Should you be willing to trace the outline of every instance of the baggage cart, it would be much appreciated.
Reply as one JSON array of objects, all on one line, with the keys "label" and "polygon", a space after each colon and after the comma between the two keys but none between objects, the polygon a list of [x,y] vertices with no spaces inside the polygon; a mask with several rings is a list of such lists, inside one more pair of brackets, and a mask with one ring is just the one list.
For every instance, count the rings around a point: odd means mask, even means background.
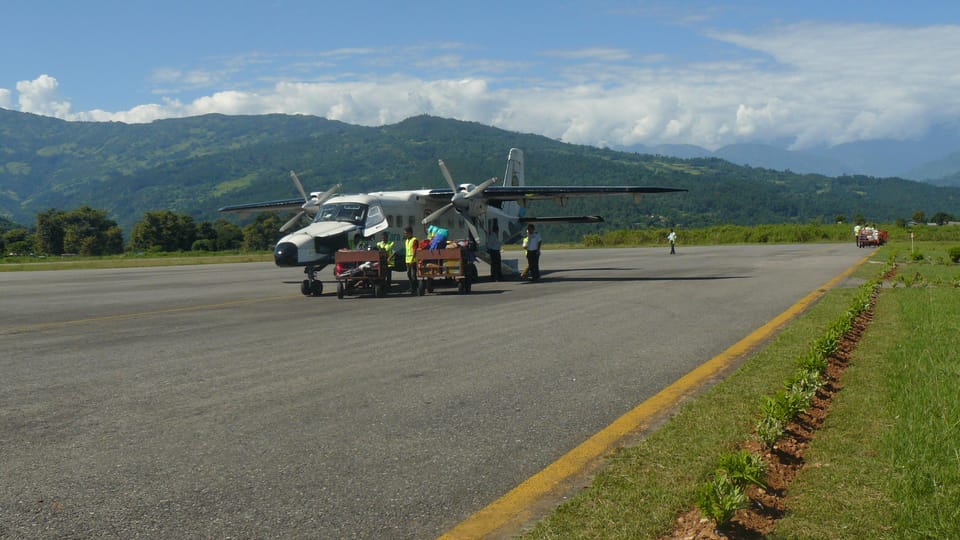
[{"label": "baggage cart", "polygon": [[391,277],[391,273],[388,263],[388,253],[380,250],[353,250],[341,249],[335,253],[335,276],[337,280],[337,295],[340,300],[346,295],[357,295],[365,293],[371,293],[378,298],[384,297],[389,289]]},{"label": "baggage cart", "polygon": [[470,292],[472,282],[477,278],[477,270],[469,255],[469,251],[461,246],[439,249],[417,251],[418,290],[417,294],[421,296],[428,292],[434,292],[435,287],[444,285],[457,287],[457,291],[461,294],[466,294]]}]

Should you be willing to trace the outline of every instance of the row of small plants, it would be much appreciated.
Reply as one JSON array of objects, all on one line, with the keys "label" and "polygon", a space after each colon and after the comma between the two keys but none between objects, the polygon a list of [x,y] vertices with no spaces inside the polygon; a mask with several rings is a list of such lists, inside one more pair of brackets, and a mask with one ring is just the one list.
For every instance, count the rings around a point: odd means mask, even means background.
[{"label": "row of small plants", "polygon": [[[809,350],[796,359],[796,371],[775,394],[761,397],[760,416],[755,425],[755,435],[765,449],[772,450],[775,444],[784,436],[787,426],[812,406],[812,400],[823,384],[830,357],[837,351],[844,336],[852,330],[854,322],[859,316],[870,308],[872,301],[882,282],[880,278],[867,282],[859,288],[850,306],[826,331],[823,336],[814,341]],[[729,522],[737,511],[750,503],[745,491],[751,484],[765,489],[763,480],[767,466],[761,455],[744,450],[721,456],[713,477],[700,487],[697,498],[697,505],[704,517],[713,521],[718,528]]]}]

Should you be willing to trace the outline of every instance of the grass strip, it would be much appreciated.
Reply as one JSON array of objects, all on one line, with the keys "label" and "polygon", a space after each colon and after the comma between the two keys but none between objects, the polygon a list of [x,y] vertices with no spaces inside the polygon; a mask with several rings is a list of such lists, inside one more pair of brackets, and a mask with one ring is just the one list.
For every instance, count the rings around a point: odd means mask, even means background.
[{"label": "grass strip", "polygon": [[[909,277],[897,280],[881,296],[872,323],[843,378],[844,390],[835,398],[833,411],[805,457],[809,465],[790,487],[787,514],[778,524],[772,538],[960,538],[960,392],[960,359],[955,342],[960,332],[960,266],[949,263],[943,255],[952,243],[924,243],[922,258],[915,257],[919,249],[908,250],[903,243],[879,250],[874,261],[895,260]],[[670,421],[632,447],[617,450],[589,488],[578,493],[525,534],[525,538],[656,538],[672,530],[675,518],[693,505],[698,485],[713,471],[717,456],[730,451],[750,434],[751,422],[758,414],[756,397],[776,390],[794,369],[794,361],[849,304],[856,290],[835,289],[724,381],[681,407]],[[851,280],[875,278],[879,265],[863,265]]]},{"label": "grass strip", "polygon": [[749,437],[759,409],[759,396],[775,392],[795,370],[795,360],[851,302],[856,290],[839,288],[829,292],[814,306],[773,340],[768,347],[746,360],[732,375],[697,398],[682,405],[671,420],[632,447],[617,450],[589,488],[578,493],[526,534],[524,538],[655,538],[672,529],[676,517],[693,506],[699,486],[714,470],[718,456],[736,450],[736,445]]},{"label": "grass strip", "polygon": [[229,253],[215,254],[192,252],[180,254],[172,253],[168,254],[130,255],[124,255],[101,257],[73,257],[69,258],[53,257],[43,259],[34,257],[9,258],[0,263],[0,272],[29,271],[76,270],[85,269],[125,268],[234,263],[259,262],[272,262],[274,257],[269,253]]},{"label": "grass strip", "polygon": [[[845,388],[834,402],[835,407],[808,454],[810,465],[791,487],[788,515],[777,526],[775,538],[960,538],[960,394],[957,390],[960,377],[960,362],[955,339],[960,333],[960,301],[954,288],[923,286],[886,290],[878,303],[875,318],[844,377]],[[899,271],[926,272],[922,266],[905,265]],[[942,274],[942,267],[931,274]]]}]

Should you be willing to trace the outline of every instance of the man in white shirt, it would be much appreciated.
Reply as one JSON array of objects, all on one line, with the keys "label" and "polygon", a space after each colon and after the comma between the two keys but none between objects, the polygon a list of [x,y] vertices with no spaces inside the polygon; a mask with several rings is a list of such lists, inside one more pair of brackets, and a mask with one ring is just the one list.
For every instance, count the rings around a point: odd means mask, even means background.
[{"label": "man in white shirt", "polygon": [[668,235],[668,240],[670,244],[670,254],[675,254],[675,245],[677,237],[676,233],[672,228],[670,232]]},{"label": "man in white shirt", "polygon": [[527,225],[527,235],[524,239],[523,244],[526,251],[526,256],[528,264],[527,270],[524,271],[524,274],[529,276],[532,281],[537,281],[540,277],[539,259],[542,242],[540,235],[535,229],[535,227],[532,223]]}]

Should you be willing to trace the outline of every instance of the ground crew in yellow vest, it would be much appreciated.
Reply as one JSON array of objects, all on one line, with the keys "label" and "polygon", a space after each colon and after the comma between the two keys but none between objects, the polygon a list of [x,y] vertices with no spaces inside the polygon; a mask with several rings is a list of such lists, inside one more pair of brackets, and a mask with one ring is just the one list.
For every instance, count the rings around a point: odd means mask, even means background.
[{"label": "ground crew in yellow vest", "polygon": [[380,240],[377,244],[377,249],[387,252],[387,260],[389,268],[393,268],[395,261],[394,242],[389,240],[389,236],[387,232],[383,232],[381,235]]},{"label": "ground crew in yellow vest", "polygon": [[385,271],[387,285],[389,288],[392,281],[392,270],[395,265],[395,261],[394,242],[389,240],[389,236],[387,232],[381,233],[380,241],[376,245],[378,250],[385,251],[387,255],[387,267]]},{"label": "ground crew in yellow vest", "polygon": [[407,269],[407,275],[409,283],[409,292],[416,295],[417,287],[417,259],[416,254],[418,242],[413,233],[412,227],[407,227],[404,229],[405,245],[405,261]]}]

